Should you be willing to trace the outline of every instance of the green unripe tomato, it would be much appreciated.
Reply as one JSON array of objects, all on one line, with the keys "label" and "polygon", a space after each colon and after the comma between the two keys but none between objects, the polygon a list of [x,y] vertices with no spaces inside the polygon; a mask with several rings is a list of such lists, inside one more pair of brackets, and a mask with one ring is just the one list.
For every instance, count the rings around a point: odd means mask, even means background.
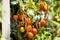
[{"label": "green unripe tomato", "polygon": [[25,31],[24,27],[20,27],[20,32],[24,32]]}]

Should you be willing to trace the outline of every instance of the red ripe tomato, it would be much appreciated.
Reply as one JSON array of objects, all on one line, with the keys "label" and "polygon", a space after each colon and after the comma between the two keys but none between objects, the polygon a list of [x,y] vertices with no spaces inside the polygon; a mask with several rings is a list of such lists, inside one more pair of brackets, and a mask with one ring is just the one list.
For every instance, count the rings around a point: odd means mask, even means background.
[{"label": "red ripe tomato", "polygon": [[32,32],[34,35],[37,34],[37,30],[38,29],[34,28],[33,27]]},{"label": "red ripe tomato", "polygon": [[59,16],[54,16],[54,20],[57,21],[58,17]]},{"label": "red ripe tomato", "polygon": [[18,15],[13,15],[13,20],[16,21],[18,20]]},{"label": "red ripe tomato", "polygon": [[40,2],[40,10],[44,11],[45,12],[48,10],[47,3],[45,2]]},{"label": "red ripe tomato", "polygon": [[27,19],[26,18],[25,23],[29,25],[30,23],[31,25],[32,21],[31,19]]},{"label": "red ripe tomato", "polygon": [[40,10],[43,10],[44,6],[44,3],[42,2],[40,2]]},{"label": "red ripe tomato", "polygon": [[45,13],[48,9],[47,6],[44,6],[43,10]]},{"label": "red ripe tomato", "polygon": [[21,20],[25,18],[25,14],[23,13],[22,13],[18,16],[19,20]]},{"label": "red ripe tomato", "polygon": [[26,31],[28,32],[32,30],[32,27],[29,25],[25,27]]},{"label": "red ripe tomato", "polygon": [[43,10],[44,12],[48,11],[48,6],[46,2],[44,2],[44,8]]},{"label": "red ripe tomato", "polygon": [[41,26],[46,26],[46,21],[45,20],[41,20],[40,23]]},{"label": "red ripe tomato", "polygon": [[27,36],[29,39],[33,38],[33,35],[30,31],[29,33],[28,31]]}]

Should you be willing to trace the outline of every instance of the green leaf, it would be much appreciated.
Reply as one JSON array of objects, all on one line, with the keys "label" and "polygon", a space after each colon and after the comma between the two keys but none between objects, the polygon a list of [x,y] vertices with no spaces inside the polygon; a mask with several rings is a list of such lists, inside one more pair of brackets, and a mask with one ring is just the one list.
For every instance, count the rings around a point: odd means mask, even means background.
[{"label": "green leaf", "polygon": [[33,2],[33,0],[29,0],[30,4],[34,3]]},{"label": "green leaf", "polygon": [[57,25],[59,28],[60,24],[58,22],[51,20],[50,19],[51,24],[50,22],[51,26]]}]

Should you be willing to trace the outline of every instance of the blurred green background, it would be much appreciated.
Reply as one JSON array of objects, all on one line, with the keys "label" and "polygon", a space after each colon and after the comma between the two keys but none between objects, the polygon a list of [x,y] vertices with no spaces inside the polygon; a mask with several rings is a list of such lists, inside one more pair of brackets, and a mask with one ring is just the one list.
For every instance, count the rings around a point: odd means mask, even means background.
[{"label": "blurred green background", "polygon": [[2,0],[0,0],[0,40],[1,40],[2,32]]}]

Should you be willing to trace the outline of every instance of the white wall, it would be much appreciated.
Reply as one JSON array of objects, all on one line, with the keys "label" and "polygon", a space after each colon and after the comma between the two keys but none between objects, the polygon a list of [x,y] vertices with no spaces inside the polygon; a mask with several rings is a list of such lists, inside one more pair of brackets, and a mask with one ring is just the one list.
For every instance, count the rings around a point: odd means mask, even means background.
[{"label": "white wall", "polygon": [[2,21],[3,19],[2,26],[2,40],[10,40],[10,0],[2,0],[2,19],[3,17]]}]

